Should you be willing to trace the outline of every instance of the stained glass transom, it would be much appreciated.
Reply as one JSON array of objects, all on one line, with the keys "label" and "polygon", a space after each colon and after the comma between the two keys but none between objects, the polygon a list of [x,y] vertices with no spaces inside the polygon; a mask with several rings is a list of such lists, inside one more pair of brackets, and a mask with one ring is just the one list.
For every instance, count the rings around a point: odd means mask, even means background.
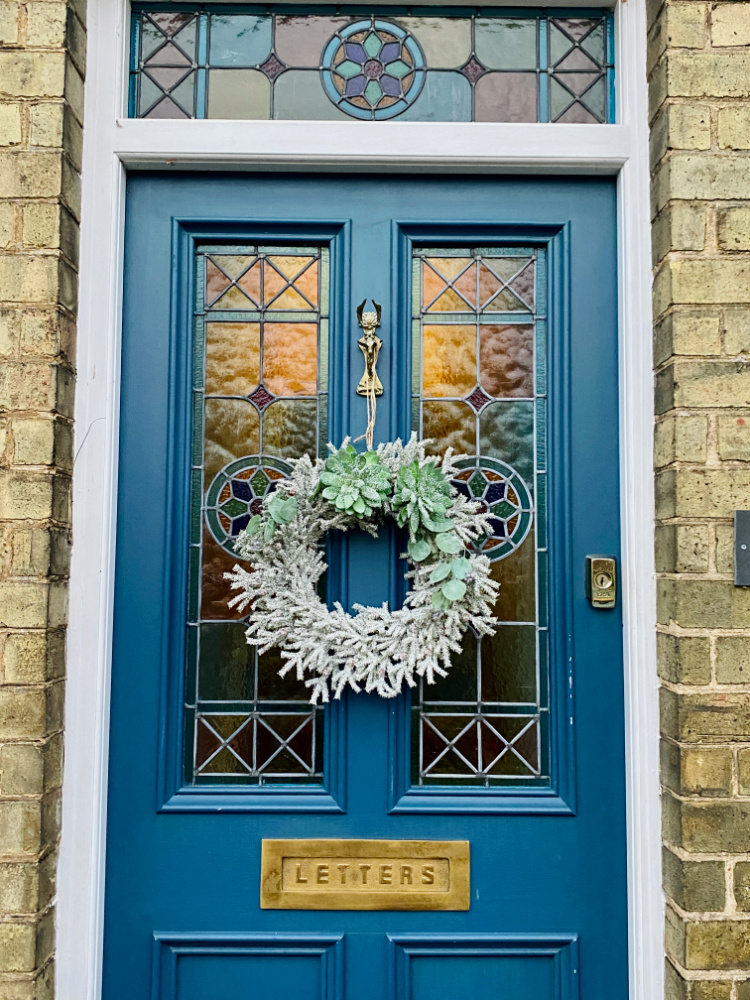
[{"label": "stained glass transom", "polygon": [[179,10],[159,5],[135,6],[132,21],[130,117],[254,119],[359,120],[604,123],[614,121],[613,19],[610,12],[587,9],[562,15],[543,10],[493,14],[484,9],[451,14],[363,16],[361,10],[341,8],[331,14],[300,14],[297,9],[230,8],[207,4]]},{"label": "stained glass transom", "polygon": [[447,677],[430,686],[421,683],[412,696],[412,783],[421,786],[540,786],[549,785],[549,749],[546,485],[546,257],[540,248],[514,247],[419,248],[414,251],[412,275],[412,427],[424,437],[433,439],[436,454],[450,446],[465,455],[453,484],[491,514],[492,535],[476,544],[492,561],[492,577],[501,584],[494,611],[499,624],[495,634],[480,639],[469,631]]},{"label": "stained glass transom", "polygon": [[305,454],[317,455],[327,442],[327,390],[329,258],[327,248],[276,246],[202,246],[196,255],[193,381],[193,424],[185,725],[185,771],[188,784],[321,784],[323,764],[324,711],[308,705],[305,686],[277,676],[281,658],[273,651],[260,657],[245,641],[243,615],[227,605],[229,593],[223,575],[240,561],[233,550],[234,541],[263,500],[290,471],[289,459]]}]

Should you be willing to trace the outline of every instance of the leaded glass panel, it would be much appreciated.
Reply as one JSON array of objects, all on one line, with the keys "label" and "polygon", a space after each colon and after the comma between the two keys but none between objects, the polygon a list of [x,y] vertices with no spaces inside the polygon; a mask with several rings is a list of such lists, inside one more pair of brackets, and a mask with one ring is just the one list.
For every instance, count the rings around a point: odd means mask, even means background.
[{"label": "leaded glass panel", "polygon": [[447,15],[375,14],[341,7],[331,14],[299,14],[298,9],[230,8],[206,4],[180,10],[154,5],[135,7],[132,22],[130,117],[175,118],[444,121],[601,123],[614,121],[613,20],[610,12],[587,9],[560,16],[545,10],[490,14],[484,9]]},{"label": "leaded glass panel", "polygon": [[322,778],[324,710],[308,705],[308,693],[302,684],[279,678],[280,657],[272,652],[260,657],[244,638],[244,616],[227,605],[231,593],[224,574],[240,561],[233,550],[234,541],[266,496],[291,470],[288,459],[322,451],[327,441],[328,249],[319,247],[201,246],[196,255],[193,384],[193,426],[185,725],[185,775],[189,784],[319,784]]},{"label": "leaded glass panel", "polygon": [[412,281],[413,296],[412,428],[433,441],[436,454],[450,446],[463,455],[454,485],[468,497],[478,500],[492,515],[493,534],[477,545],[492,561],[492,575],[501,585],[494,612],[499,624],[494,635],[479,639],[469,631],[447,677],[432,685],[421,683],[412,696],[412,783],[421,786],[458,786],[549,785],[549,748],[546,487],[546,260],[542,249],[518,247],[422,248],[414,250]]}]

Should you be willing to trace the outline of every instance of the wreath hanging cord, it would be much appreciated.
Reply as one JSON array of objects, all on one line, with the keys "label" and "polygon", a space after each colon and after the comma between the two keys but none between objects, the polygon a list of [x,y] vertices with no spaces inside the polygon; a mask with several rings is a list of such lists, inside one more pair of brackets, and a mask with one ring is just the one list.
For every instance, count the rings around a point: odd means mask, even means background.
[{"label": "wreath hanging cord", "polygon": [[[399,440],[359,454],[348,439],[325,460],[295,459],[292,474],[264,499],[262,514],[254,516],[234,546],[239,555],[251,563],[249,571],[237,565],[227,578],[238,592],[229,605],[251,610],[246,639],[262,653],[278,646],[284,663],[279,672],[282,677],[291,671],[310,688],[312,703],[340,697],[346,686],[392,698],[422,677],[429,684],[449,671],[452,654],[460,652],[462,635],[470,627],[480,636],[494,631],[492,611],[499,585],[490,578],[490,560],[470,545],[491,534],[490,515],[451,486],[458,460],[449,448],[441,460],[425,455],[426,442],[413,435],[405,445]],[[408,530],[405,579],[411,584],[402,608],[355,606],[352,616],[337,601],[331,610],[321,599],[316,588],[327,567],[322,546],[328,531],[360,529],[375,537],[387,519]]]}]

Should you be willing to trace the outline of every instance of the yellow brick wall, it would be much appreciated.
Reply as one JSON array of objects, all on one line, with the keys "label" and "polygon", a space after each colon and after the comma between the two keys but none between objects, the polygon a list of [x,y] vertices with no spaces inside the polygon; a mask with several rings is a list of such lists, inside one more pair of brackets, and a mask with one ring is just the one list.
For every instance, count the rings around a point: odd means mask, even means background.
[{"label": "yellow brick wall", "polygon": [[53,996],[54,900],[61,785],[66,581],[69,559],[70,489],[81,140],[85,47],[84,0],[0,1],[0,1000],[40,1000]]},{"label": "yellow brick wall", "polygon": [[667,969],[668,1000],[750,1000],[750,590],[733,588],[732,511],[750,508],[750,153],[750,2],[651,2],[649,41],[656,389],[656,555],[658,576],[659,668],[662,686],[662,762]]}]

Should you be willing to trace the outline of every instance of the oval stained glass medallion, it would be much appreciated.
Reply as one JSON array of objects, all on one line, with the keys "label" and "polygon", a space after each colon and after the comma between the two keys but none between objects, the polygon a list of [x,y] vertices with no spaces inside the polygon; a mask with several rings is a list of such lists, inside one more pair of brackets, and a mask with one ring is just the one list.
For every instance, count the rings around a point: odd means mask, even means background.
[{"label": "oval stained glass medallion", "polygon": [[261,513],[263,497],[274,490],[278,481],[289,477],[292,471],[291,465],[279,459],[255,455],[240,459],[229,464],[216,475],[208,489],[205,515],[210,531],[217,543],[229,553],[235,555],[234,545],[238,535],[246,526],[253,515]]},{"label": "oval stained glass medallion", "polygon": [[321,75],[325,92],[332,102],[348,115],[361,119],[380,120],[396,117],[412,105],[421,92],[425,77],[425,59],[418,42],[409,32],[392,22],[374,18],[355,21],[335,33],[324,48],[321,65]]},{"label": "oval stained glass medallion", "polygon": [[498,460],[485,457],[471,457],[457,461],[459,471],[451,483],[469,499],[480,502],[491,515],[492,536],[477,544],[476,548],[493,561],[505,558],[518,548],[526,537],[532,525],[533,505],[529,489],[521,476],[509,465]]}]

